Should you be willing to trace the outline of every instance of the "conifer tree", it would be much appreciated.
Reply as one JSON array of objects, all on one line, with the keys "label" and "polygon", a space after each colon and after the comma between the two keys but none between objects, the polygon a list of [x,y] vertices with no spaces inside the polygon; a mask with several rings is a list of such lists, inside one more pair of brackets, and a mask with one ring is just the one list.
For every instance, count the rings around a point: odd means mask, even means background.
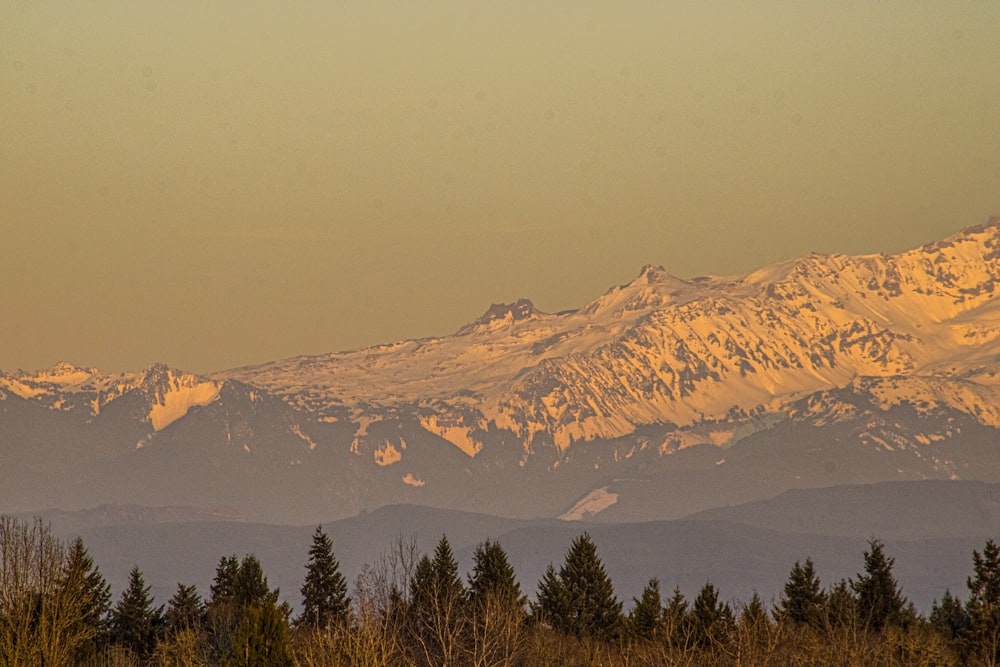
[{"label": "conifer tree", "polygon": [[932,609],[928,619],[932,626],[944,637],[950,640],[957,640],[967,633],[969,625],[969,617],[964,606],[959,599],[951,594],[950,590],[946,589],[940,601],[936,600],[932,603]]},{"label": "conifer tree", "polygon": [[842,578],[825,592],[824,621],[828,627],[837,628],[848,627],[854,624],[857,619],[857,606],[855,597],[848,581]]},{"label": "conifer tree", "polygon": [[111,596],[110,587],[87,551],[81,538],[77,537],[69,547],[60,583],[61,596],[79,605],[78,618],[66,636],[75,638],[77,644],[74,649],[74,657],[77,663],[87,662],[97,654],[108,638],[109,614],[111,610]]},{"label": "conifer tree", "polygon": [[201,630],[204,626],[206,609],[195,586],[190,586],[178,583],[177,589],[174,595],[168,602],[165,617],[167,635],[171,635],[186,630]]},{"label": "conifer tree", "polygon": [[537,587],[536,600],[531,605],[533,621],[545,623],[559,629],[568,624],[567,619],[570,613],[569,604],[565,587],[552,563],[549,563]]},{"label": "conifer tree", "polygon": [[687,618],[690,625],[692,634],[696,642],[705,647],[722,645],[730,640],[735,624],[735,619],[731,607],[726,603],[719,602],[718,593],[715,588],[710,582],[706,582],[692,604],[691,611]]},{"label": "conifer tree", "polygon": [[511,665],[521,648],[521,637],[524,623],[526,602],[506,553],[498,542],[487,540],[477,545],[473,555],[473,569],[468,578],[469,609],[472,616],[470,628],[470,660],[473,665]]},{"label": "conifer tree", "polygon": [[658,578],[652,578],[644,588],[639,598],[633,598],[634,604],[628,618],[628,626],[630,634],[645,639],[651,639],[659,635],[662,630],[663,620],[663,609]]},{"label": "conifer tree", "polygon": [[615,635],[620,630],[622,603],[615,598],[612,583],[597,553],[596,547],[588,534],[584,533],[573,541],[558,574],[558,584],[548,570],[539,585],[538,599],[540,611],[544,617],[554,628],[570,634],[606,639]]},{"label": "conifer tree", "polygon": [[523,596],[513,568],[510,564],[506,553],[498,542],[487,540],[477,546],[473,555],[474,565],[469,577],[469,599],[474,605],[485,601],[488,596],[493,596],[506,604],[523,606]]},{"label": "conifer tree", "polygon": [[462,650],[461,640],[468,617],[465,607],[467,593],[458,572],[458,566],[446,536],[442,536],[435,550],[433,560],[425,554],[418,563],[411,584],[410,614],[412,622],[413,638],[424,660],[432,664],[455,664]]},{"label": "conifer tree", "polygon": [[892,572],[894,558],[887,557],[884,552],[882,543],[876,539],[870,539],[869,548],[864,555],[864,573],[859,573],[856,581],[852,581],[851,585],[856,595],[859,620],[872,630],[879,631],[889,625],[897,625],[903,622],[906,602],[901,593]]},{"label": "conifer tree", "polygon": [[783,595],[774,611],[776,618],[781,621],[807,625],[818,628],[822,623],[825,599],[818,577],[815,573],[811,559],[807,558],[803,566],[796,560],[785,585]]},{"label": "conifer tree", "polygon": [[261,603],[251,605],[244,611],[240,623],[232,635],[232,650],[230,656],[222,663],[227,667],[291,667],[294,663],[291,650],[287,638],[287,623],[285,617],[275,604],[266,600]]},{"label": "conifer tree", "polygon": [[242,624],[243,618],[249,609],[271,607],[286,621],[290,611],[286,603],[278,606],[279,591],[270,589],[259,560],[254,555],[248,554],[240,562],[235,555],[221,558],[216,570],[216,575],[211,588],[212,596],[207,605],[207,620],[213,655],[218,660],[223,661],[232,655],[235,632]]},{"label": "conifer tree", "polygon": [[757,629],[768,626],[769,620],[764,605],[758,593],[755,590],[750,601],[743,606],[739,616],[739,625],[746,629]]},{"label": "conifer tree", "polygon": [[112,639],[115,644],[128,648],[143,660],[147,659],[152,654],[163,625],[163,607],[153,607],[153,599],[150,594],[150,587],[145,584],[140,569],[136,566],[131,570],[127,589],[123,592],[111,615],[111,629]]},{"label": "conifer tree", "polygon": [[988,540],[982,552],[973,551],[973,565],[974,575],[966,581],[970,592],[966,607],[966,614],[968,621],[968,633],[974,654],[983,664],[994,665],[1000,664],[1000,549],[993,540]]},{"label": "conifer tree", "polygon": [[347,583],[339,568],[339,563],[334,555],[331,539],[317,526],[309,552],[309,560],[306,566],[306,578],[301,590],[303,598],[303,613],[297,620],[297,624],[318,629],[328,629],[332,626],[346,624],[350,611],[350,599],[347,595]]},{"label": "conifer tree", "polygon": [[686,644],[686,638],[688,603],[679,587],[674,587],[671,597],[664,606],[663,619],[665,633],[669,642],[675,646],[680,646]]}]

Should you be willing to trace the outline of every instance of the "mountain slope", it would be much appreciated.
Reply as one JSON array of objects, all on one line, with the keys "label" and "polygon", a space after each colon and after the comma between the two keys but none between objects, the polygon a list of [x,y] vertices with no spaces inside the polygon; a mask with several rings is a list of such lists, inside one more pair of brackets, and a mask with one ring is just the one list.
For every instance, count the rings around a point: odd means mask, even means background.
[{"label": "mountain slope", "polygon": [[0,373],[0,509],[85,506],[106,502],[231,506],[251,518],[285,521],[324,519],[398,502],[476,509],[511,515],[654,519],[766,497],[793,488],[924,478],[998,480],[1000,409],[1000,217],[985,226],[968,228],[950,238],[895,255],[811,255],[739,276],[680,279],[653,265],[574,312],[542,313],[527,299],[491,306],[484,315],[450,335],[319,356],[300,357],[198,377],[156,363],[144,372],[109,375],[63,363],[45,371]]}]

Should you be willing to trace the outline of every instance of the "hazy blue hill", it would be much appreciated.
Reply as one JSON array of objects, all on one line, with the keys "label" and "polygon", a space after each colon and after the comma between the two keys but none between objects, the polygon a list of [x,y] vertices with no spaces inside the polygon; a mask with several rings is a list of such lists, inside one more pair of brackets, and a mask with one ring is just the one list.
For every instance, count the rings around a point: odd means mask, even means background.
[{"label": "hazy blue hill", "polygon": [[787,491],[773,498],[729,507],[721,507],[693,514],[689,518],[723,520],[782,531],[862,537],[877,535],[885,539],[913,539],[1000,535],[1000,485],[973,481],[926,480],[922,481],[883,482],[874,484]]},{"label": "hazy blue hill", "polygon": [[[794,562],[811,556],[824,585],[858,574],[868,536],[867,527],[892,524],[894,507],[890,502],[866,507],[864,524],[848,535],[817,534],[803,529],[784,531],[735,521],[704,518],[621,524],[602,524],[540,520],[522,520],[408,505],[391,506],[324,525],[351,586],[364,563],[376,560],[398,537],[416,536],[419,548],[428,552],[445,533],[456,552],[463,575],[471,568],[474,545],[487,538],[499,540],[508,553],[524,591],[532,596],[548,562],[560,564],[572,539],[586,529],[593,538],[627,610],[650,576],[658,576],[665,591],[677,586],[691,599],[707,580],[716,585],[724,599],[748,599],[756,590],[767,600],[778,595]],[[138,564],[158,601],[165,602],[180,582],[196,585],[205,596],[221,555],[255,553],[261,561],[272,586],[279,586],[285,599],[297,605],[313,526],[289,526],[223,521],[192,521],[95,525],[92,514],[78,530],[69,529],[65,515],[59,525],[62,535],[80,534],[117,594],[123,588],[130,568]],[[984,524],[981,534],[974,531],[974,519],[956,522],[953,532],[933,536],[928,527],[905,517],[892,535],[883,535],[888,553],[896,558],[896,572],[907,596],[926,612],[946,588],[964,598],[966,577],[971,573],[971,553],[997,532]],[[963,484],[939,495],[947,507],[940,511],[958,516],[964,511]],[[828,489],[817,493],[851,493],[851,489]],[[847,499],[844,512],[858,511]],[[811,500],[806,496],[798,501],[807,508]]]}]

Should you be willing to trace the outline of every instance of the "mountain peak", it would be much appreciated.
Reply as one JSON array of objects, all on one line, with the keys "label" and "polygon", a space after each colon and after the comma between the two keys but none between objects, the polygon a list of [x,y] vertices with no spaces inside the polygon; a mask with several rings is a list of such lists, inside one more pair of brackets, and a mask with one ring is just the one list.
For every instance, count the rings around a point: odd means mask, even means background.
[{"label": "mountain peak", "polygon": [[667,282],[680,280],[667,272],[662,265],[645,264],[642,268],[636,282],[644,282],[647,284],[661,284]]},{"label": "mountain peak", "polygon": [[493,303],[485,313],[473,322],[461,328],[457,334],[462,335],[483,330],[493,330],[519,322],[538,318],[544,314],[536,308],[530,299],[520,298],[511,303]]}]

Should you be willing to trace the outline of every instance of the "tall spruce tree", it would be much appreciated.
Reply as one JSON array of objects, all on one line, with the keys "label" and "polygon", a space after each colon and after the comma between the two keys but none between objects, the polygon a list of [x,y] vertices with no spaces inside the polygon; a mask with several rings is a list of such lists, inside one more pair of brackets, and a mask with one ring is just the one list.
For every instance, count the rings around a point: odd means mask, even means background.
[{"label": "tall spruce tree", "polygon": [[605,639],[613,637],[620,631],[622,604],[614,595],[613,586],[589,534],[583,533],[573,541],[556,578],[552,566],[539,584],[537,609],[541,617],[556,629],[569,634]]},{"label": "tall spruce tree", "polygon": [[807,625],[818,628],[822,625],[824,614],[825,597],[811,559],[807,558],[804,565],[796,561],[785,584],[783,594],[774,611],[775,617],[780,621]]},{"label": "tall spruce tree", "polygon": [[339,563],[334,555],[331,541],[320,526],[313,534],[312,544],[309,550],[309,560],[307,564],[305,581],[300,591],[303,597],[303,612],[296,621],[297,625],[319,629],[328,629],[333,626],[347,624],[350,612],[350,599],[347,595],[347,583],[339,568]]},{"label": "tall spruce tree", "polygon": [[112,640],[115,644],[128,648],[144,661],[151,656],[163,627],[163,607],[154,607],[154,602],[150,592],[150,587],[145,584],[140,569],[136,566],[130,572],[128,585],[111,614],[111,632]]},{"label": "tall spruce tree", "polygon": [[[206,615],[213,657],[222,663],[233,655],[235,631],[243,625],[244,617],[249,609],[273,607],[286,623],[290,610],[286,603],[278,605],[279,589],[271,590],[259,560],[252,554],[247,554],[240,562],[235,555],[221,558],[216,570],[216,575],[211,588],[211,598],[208,603]],[[258,627],[251,623],[249,627]]]},{"label": "tall spruce tree", "polygon": [[524,600],[514,569],[509,562],[506,552],[498,542],[487,540],[477,545],[473,555],[473,569],[469,576],[469,598],[474,605],[483,603],[491,596],[505,604],[523,606]]},{"label": "tall spruce tree", "polygon": [[892,573],[894,559],[886,556],[881,541],[873,538],[869,542],[869,548],[864,554],[864,572],[858,574],[857,580],[851,580],[851,586],[856,595],[858,613],[860,622],[872,630],[879,631],[890,625],[898,625],[904,623],[906,602]]},{"label": "tall spruce tree", "polygon": [[663,608],[658,579],[653,577],[644,588],[639,598],[633,598],[634,604],[628,618],[628,631],[634,636],[646,639],[651,639],[658,636],[661,632],[663,627]]},{"label": "tall spruce tree", "polygon": [[706,582],[693,602],[687,618],[691,635],[696,643],[704,647],[723,645],[730,641],[735,627],[735,617],[731,608],[727,603],[719,602],[718,593],[713,584]]},{"label": "tall spruce tree", "polygon": [[537,587],[536,600],[531,604],[532,618],[535,622],[547,624],[557,629],[562,629],[566,624],[570,613],[569,602],[565,586],[553,564],[549,563]]},{"label": "tall spruce tree", "polygon": [[1000,549],[993,540],[987,540],[982,553],[973,550],[973,566],[974,574],[967,581],[970,594],[966,606],[966,614],[968,625],[968,635],[973,654],[984,665],[1000,665]]},{"label": "tall spruce tree", "polygon": [[168,602],[165,615],[166,631],[169,636],[185,630],[200,630],[204,628],[206,611],[205,606],[195,586],[178,583],[177,589],[174,595]]},{"label": "tall spruce tree", "polygon": [[411,584],[410,613],[412,636],[423,660],[431,664],[451,665],[456,663],[462,651],[461,641],[465,626],[469,618],[466,612],[467,592],[458,573],[458,566],[446,536],[442,536],[435,550],[433,560],[425,554],[418,563]]},{"label": "tall spruce tree", "polygon": [[675,586],[671,596],[664,606],[663,619],[665,634],[669,643],[675,646],[681,646],[686,645],[688,635],[687,631],[688,603],[679,587]]},{"label": "tall spruce tree", "polygon": [[291,667],[294,663],[292,652],[287,639],[287,623],[285,617],[275,604],[266,601],[249,606],[244,612],[240,621],[232,636],[232,649],[229,656],[221,663],[227,667]]},{"label": "tall spruce tree", "polygon": [[109,616],[111,609],[111,596],[110,587],[87,551],[81,538],[77,537],[69,547],[60,583],[64,599],[76,601],[79,606],[79,615],[67,637],[75,637],[78,642],[73,650],[76,663],[89,662],[101,649],[108,640]]}]

